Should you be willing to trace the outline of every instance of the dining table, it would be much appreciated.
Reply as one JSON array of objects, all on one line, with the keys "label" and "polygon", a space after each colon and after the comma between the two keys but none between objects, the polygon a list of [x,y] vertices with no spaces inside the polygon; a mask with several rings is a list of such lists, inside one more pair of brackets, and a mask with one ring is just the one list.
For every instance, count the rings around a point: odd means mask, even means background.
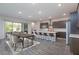
[{"label": "dining table", "polygon": [[11,35],[14,35],[18,37],[18,38],[22,38],[22,46],[24,49],[24,38],[29,38],[30,41],[31,39],[31,43],[33,46],[34,35],[26,33],[18,32],[12,32]]}]

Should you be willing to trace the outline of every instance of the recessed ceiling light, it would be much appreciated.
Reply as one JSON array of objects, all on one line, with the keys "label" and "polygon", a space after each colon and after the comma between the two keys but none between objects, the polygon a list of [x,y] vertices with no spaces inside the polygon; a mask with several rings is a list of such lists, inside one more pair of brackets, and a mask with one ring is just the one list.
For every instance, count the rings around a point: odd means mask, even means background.
[{"label": "recessed ceiling light", "polygon": [[32,3],[32,5],[35,5],[35,3]]},{"label": "recessed ceiling light", "polygon": [[19,10],[18,14],[22,14],[21,10],[20,12]]},{"label": "recessed ceiling light", "polygon": [[42,11],[38,11],[38,14],[42,14]]},{"label": "recessed ceiling light", "polygon": [[40,20],[42,20],[41,18]]},{"label": "recessed ceiling light", "polygon": [[34,24],[36,23],[32,22],[32,26],[36,25]]},{"label": "recessed ceiling light", "polygon": [[28,16],[30,18],[33,16]]},{"label": "recessed ceiling light", "polygon": [[63,6],[61,5],[63,4],[58,4],[59,7]]},{"label": "recessed ceiling light", "polygon": [[67,13],[62,14],[65,16],[66,14]]}]

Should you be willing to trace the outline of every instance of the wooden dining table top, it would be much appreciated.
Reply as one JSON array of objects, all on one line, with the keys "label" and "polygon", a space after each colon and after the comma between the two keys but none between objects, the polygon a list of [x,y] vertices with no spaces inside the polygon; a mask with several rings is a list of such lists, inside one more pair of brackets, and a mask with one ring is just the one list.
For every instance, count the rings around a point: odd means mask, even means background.
[{"label": "wooden dining table top", "polygon": [[27,38],[29,37],[33,37],[34,35],[26,33],[12,33],[12,35],[14,35]]},{"label": "wooden dining table top", "polygon": [[32,37],[34,37],[34,35],[22,32],[7,32],[7,34],[15,35],[15,36],[27,38]]}]

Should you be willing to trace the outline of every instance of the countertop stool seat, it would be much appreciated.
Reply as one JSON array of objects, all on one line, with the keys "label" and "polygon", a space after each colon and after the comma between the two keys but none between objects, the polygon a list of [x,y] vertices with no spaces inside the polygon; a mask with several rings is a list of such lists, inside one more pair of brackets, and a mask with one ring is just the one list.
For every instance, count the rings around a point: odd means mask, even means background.
[{"label": "countertop stool seat", "polygon": [[49,39],[52,41],[56,41],[56,40],[53,33],[49,33]]},{"label": "countertop stool seat", "polygon": [[46,33],[43,34],[45,40],[50,40],[48,38],[48,34]]},{"label": "countertop stool seat", "polygon": [[39,38],[42,39],[43,39],[43,35],[42,32],[39,32]]},{"label": "countertop stool seat", "polygon": [[36,31],[32,33],[34,34],[36,39],[40,38],[38,37],[38,33]]},{"label": "countertop stool seat", "polygon": [[32,35],[34,35],[34,32],[31,32]]}]

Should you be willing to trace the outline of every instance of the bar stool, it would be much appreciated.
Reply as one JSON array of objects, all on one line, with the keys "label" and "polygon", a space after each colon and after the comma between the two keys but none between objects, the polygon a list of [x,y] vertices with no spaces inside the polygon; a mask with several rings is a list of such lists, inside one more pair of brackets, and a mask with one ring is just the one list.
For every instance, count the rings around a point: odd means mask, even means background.
[{"label": "bar stool", "polygon": [[7,38],[10,43],[10,44],[13,48],[13,44],[12,35],[11,34],[7,34]]},{"label": "bar stool", "polygon": [[54,37],[54,34],[53,33],[49,33],[49,37],[51,41],[56,41]]},{"label": "bar stool", "polygon": [[42,34],[45,36],[42,37],[46,40],[48,40],[48,34],[46,33]]},{"label": "bar stool", "polygon": [[49,35],[49,33],[47,33],[47,40],[50,40]]},{"label": "bar stool", "polygon": [[33,31],[32,34],[33,35],[34,35]]},{"label": "bar stool", "polygon": [[39,38],[42,39],[43,39],[43,35],[42,32],[39,32]]},{"label": "bar stool", "polygon": [[34,34],[36,38],[40,38],[38,36],[38,34],[35,30]]}]

